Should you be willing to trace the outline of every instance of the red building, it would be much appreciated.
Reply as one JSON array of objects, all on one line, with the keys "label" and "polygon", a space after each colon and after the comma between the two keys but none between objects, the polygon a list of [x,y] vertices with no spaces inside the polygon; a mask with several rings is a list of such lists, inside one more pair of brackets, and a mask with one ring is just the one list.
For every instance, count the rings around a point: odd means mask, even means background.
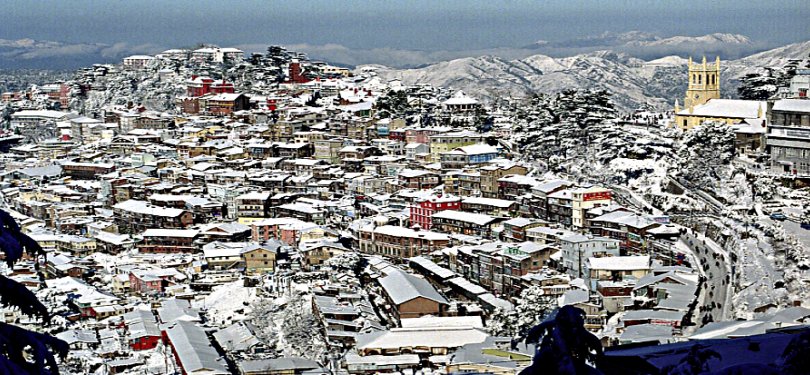
[{"label": "red building", "polygon": [[415,206],[410,206],[410,220],[411,226],[418,225],[423,229],[432,229],[432,217],[434,213],[445,210],[460,210],[461,202],[461,197],[438,195],[422,201]]},{"label": "red building", "polygon": [[143,310],[134,310],[128,313],[123,316],[127,331],[127,341],[130,347],[134,350],[147,350],[155,348],[161,339],[161,333],[157,325],[157,321],[151,311]]},{"label": "red building", "polygon": [[211,85],[210,92],[215,94],[230,93],[235,93],[234,85],[228,82],[223,79],[223,80],[214,81]]},{"label": "red building", "polygon": [[305,83],[310,82],[308,78],[301,73],[303,73],[300,62],[297,60],[293,60],[289,65],[289,72],[290,82],[295,83]]},{"label": "red building", "polygon": [[207,94],[211,92],[211,87],[214,82],[213,78],[207,77],[200,77],[192,76],[192,80],[187,83],[187,95],[193,97],[201,96]]}]

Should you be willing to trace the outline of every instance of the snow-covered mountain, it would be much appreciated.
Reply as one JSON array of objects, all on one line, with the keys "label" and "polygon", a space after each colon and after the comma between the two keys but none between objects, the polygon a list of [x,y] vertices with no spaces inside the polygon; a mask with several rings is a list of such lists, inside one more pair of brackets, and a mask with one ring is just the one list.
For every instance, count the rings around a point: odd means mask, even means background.
[{"label": "snow-covered mountain", "polygon": [[[433,64],[419,69],[396,69],[377,66],[377,74],[384,79],[399,79],[408,84],[428,84],[459,89],[483,99],[491,99],[504,96],[521,96],[536,92],[556,92],[566,89],[608,89],[614,93],[614,100],[620,109],[628,110],[647,104],[662,108],[671,108],[675,100],[682,97],[686,87],[686,59],[676,56],[672,56],[646,61],[625,54],[608,51],[598,51],[569,57],[557,58],[541,55],[535,55],[520,59],[510,60],[494,56],[469,57]],[[721,85],[724,96],[736,97],[737,79],[747,72],[763,67],[782,66],[789,59],[807,57],[810,52],[810,41],[790,45],[752,55],[738,60],[724,61]],[[712,34],[715,40],[735,40],[744,42],[748,38],[727,34]],[[663,39],[654,42],[664,43]]]}]

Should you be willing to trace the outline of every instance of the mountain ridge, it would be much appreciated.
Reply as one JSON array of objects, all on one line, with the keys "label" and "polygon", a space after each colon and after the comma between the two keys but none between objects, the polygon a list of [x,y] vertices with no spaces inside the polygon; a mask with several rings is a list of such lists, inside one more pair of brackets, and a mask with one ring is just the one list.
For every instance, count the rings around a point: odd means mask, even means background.
[{"label": "mountain ridge", "polygon": [[[384,79],[400,79],[406,84],[428,84],[461,90],[485,100],[491,100],[499,96],[522,96],[536,92],[555,92],[567,89],[608,89],[614,93],[614,100],[619,108],[629,110],[648,104],[659,109],[670,109],[675,99],[680,99],[686,87],[686,60],[677,56],[647,61],[619,52],[607,50],[591,52],[568,57],[559,58],[538,54],[523,58],[510,60],[490,55],[475,57],[468,57],[441,62],[417,69],[399,69],[374,65],[377,74]],[[721,66],[721,85],[723,97],[735,97],[739,78],[745,74],[766,67],[781,66],[790,59],[809,56],[810,50],[810,41],[792,44],[757,53],[740,59],[722,61]]]}]

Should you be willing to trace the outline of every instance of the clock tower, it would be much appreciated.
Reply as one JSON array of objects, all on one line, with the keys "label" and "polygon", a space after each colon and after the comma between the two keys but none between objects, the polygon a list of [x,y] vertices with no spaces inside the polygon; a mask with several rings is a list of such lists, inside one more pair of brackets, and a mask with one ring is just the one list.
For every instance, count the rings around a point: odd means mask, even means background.
[{"label": "clock tower", "polygon": [[720,86],[719,82],[720,72],[720,60],[718,55],[714,64],[707,64],[706,57],[704,56],[701,64],[694,64],[690,56],[688,64],[688,77],[689,81],[684,104],[684,109],[690,109],[696,106],[704,104],[711,99],[715,99],[720,98]]}]

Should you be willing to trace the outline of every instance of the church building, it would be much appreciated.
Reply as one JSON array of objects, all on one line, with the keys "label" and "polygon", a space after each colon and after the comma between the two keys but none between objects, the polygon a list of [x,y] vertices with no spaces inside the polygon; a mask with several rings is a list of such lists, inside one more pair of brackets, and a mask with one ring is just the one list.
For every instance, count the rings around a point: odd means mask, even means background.
[{"label": "church building", "polygon": [[691,56],[688,63],[688,76],[689,80],[683,107],[682,109],[676,100],[675,107],[675,125],[682,130],[688,130],[707,121],[723,122],[732,125],[737,124],[747,119],[763,119],[766,102],[745,100],[720,99],[720,60],[718,56],[713,64],[708,64],[704,55],[702,63],[693,63]]}]

